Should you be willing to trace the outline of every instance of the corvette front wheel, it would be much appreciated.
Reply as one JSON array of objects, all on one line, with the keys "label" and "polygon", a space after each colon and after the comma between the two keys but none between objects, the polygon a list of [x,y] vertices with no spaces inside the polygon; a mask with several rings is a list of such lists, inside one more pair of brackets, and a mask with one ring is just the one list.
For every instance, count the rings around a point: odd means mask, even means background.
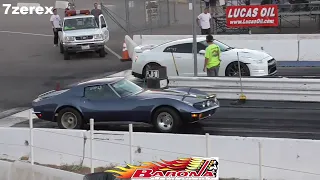
[{"label": "corvette front wheel", "polygon": [[160,108],[154,113],[153,120],[153,124],[157,131],[163,133],[173,133],[177,132],[181,124],[181,119],[179,115],[175,110],[171,108],[163,107],[164,108]]}]

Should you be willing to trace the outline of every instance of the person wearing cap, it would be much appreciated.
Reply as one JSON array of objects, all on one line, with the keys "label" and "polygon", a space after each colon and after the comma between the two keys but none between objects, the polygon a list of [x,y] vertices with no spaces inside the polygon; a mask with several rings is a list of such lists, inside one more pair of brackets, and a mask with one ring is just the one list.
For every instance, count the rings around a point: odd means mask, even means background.
[{"label": "person wearing cap", "polygon": [[203,71],[206,72],[208,77],[213,77],[218,76],[220,63],[220,56],[221,52],[219,46],[213,43],[213,36],[211,35],[207,35],[206,37],[206,41],[208,45],[205,51],[205,61]]},{"label": "person wearing cap", "polygon": [[98,3],[94,3],[94,9],[91,10],[91,14],[94,16],[97,23],[98,25],[99,23],[99,15],[103,14],[101,13],[103,12],[99,9],[98,8]]},{"label": "person wearing cap", "polygon": [[54,46],[58,46],[58,32],[61,31],[61,19],[59,15],[57,13],[57,9],[53,9],[53,15],[51,16],[50,21],[52,25],[54,36]]},{"label": "person wearing cap", "polygon": [[210,19],[211,21],[211,14],[209,12],[209,8],[206,7],[204,10],[204,12],[200,14],[197,18],[197,23],[198,25],[201,29],[201,33],[202,35],[206,35],[210,34],[211,26]]}]

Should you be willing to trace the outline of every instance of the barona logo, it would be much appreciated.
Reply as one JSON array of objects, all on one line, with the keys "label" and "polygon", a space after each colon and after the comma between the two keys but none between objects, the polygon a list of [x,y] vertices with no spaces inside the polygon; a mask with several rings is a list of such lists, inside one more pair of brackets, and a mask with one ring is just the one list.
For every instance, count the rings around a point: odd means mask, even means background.
[{"label": "barona logo", "polygon": [[55,7],[46,7],[48,6],[43,7],[39,5],[37,6],[32,6],[31,3],[30,2],[30,6],[13,6],[10,4],[4,4],[1,6],[6,8],[5,9],[4,14],[24,15],[31,14],[43,15],[44,14],[53,14],[53,8]]}]

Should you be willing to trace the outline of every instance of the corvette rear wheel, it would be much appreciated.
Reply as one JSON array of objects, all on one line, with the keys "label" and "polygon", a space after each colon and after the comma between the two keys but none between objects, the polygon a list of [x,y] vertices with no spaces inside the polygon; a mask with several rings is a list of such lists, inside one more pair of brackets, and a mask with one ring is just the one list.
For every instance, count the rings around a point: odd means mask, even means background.
[{"label": "corvette rear wheel", "polygon": [[156,129],[158,132],[167,133],[172,133],[177,132],[181,124],[181,120],[179,115],[176,111],[171,108],[164,107],[159,109],[154,113],[153,120],[153,124]]},{"label": "corvette rear wheel", "polygon": [[83,121],[83,120],[79,112],[76,110],[72,108],[63,108],[59,113],[57,119],[57,121],[59,128],[64,129],[82,129],[84,124]]}]

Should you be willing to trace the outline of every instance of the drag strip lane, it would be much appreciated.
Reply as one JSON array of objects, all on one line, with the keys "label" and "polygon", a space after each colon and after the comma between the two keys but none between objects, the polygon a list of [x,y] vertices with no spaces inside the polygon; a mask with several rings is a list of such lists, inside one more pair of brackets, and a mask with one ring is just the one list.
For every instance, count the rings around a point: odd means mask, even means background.
[{"label": "drag strip lane", "polygon": [[[320,113],[319,109],[320,107],[318,103],[279,102],[265,101],[249,101],[245,104],[239,105],[230,105],[234,101],[226,100],[220,100],[221,106],[213,116],[198,123],[188,125],[183,128],[180,133],[185,134],[203,134],[208,133],[212,135],[237,136],[256,137],[294,138],[311,139],[320,139],[320,118],[319,120]],[[123,131],[128,131],[128,126],[126,125],[120,126],[100,125],[94,127],[98,130]],[[34,128],[57,128],[56,123],[44,121],[36,119],[34,122]],[[134,126],[134,131],[143,132],[154,132],[152,128]],[[28,121],[24,121],[13,126],[14,127],[29,127]]]}]

